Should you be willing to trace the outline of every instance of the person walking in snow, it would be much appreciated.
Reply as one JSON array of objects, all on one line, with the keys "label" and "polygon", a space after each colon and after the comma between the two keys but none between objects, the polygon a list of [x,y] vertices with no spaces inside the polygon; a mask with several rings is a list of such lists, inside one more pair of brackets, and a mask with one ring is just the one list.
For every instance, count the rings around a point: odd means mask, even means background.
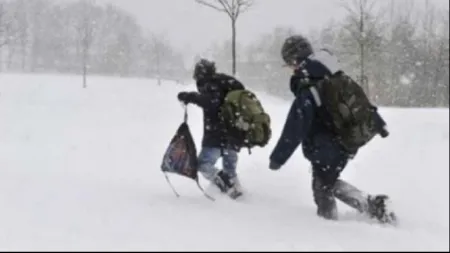
[{"label": "person walking in snow", "polygon": [[[378,134],[385,138],[389,134],[386,128],[386,124],[377,111],[376,107],[369,104],[364,98],[362,90],[358,90],[350,78],[342,71],[336,58],[329,50],[323,49],[314,52],[311,44],[306,38],[300,35],[295,35],[287,38],[282,46],[281,55],[284,61],[293,71],[290,81],[290,89],[295,97],[293,101],[280,137],[270,156],[270,170],[279,170],[289,159],[302,142],[304,157],[312,163],[312,188],[314,201],[317,207],[317,215],[326,219],[334,220],[338,219],[336,198],[356,209],[377,219],[381,222],[392,222],[396,216],[387,209],[388,197],[384,195],[372,195],[364,193],[348,183],[340,179],[341,174],[350,159],[354,157],[360,147],[369,142],[371,138]],[[349,121],[342,124],[337,124],[355,115],[362,115],[360,124],[353,128]],[[362,114],[357,114],[356,110],[361,110]]]},{"label": "person walking in snow", "polygon": [[[238,158],[238,154],[242,145],[242,141],[226,134],[224,125],[219,116],[219,110],[228,92],[234,90],[244,89],[243,84],[233,77],[223,73],[217,73],[215,63],[206,59],[200,59],[195,65],[193,78],[196,82],[197,92],[180,92],[177,99],[186,104],[194,104],[202,108],[203,112],[203,130],[202,147],[198,159],[198,169],[203,176],[217,186],[222,192],[227,193],[233,198],[236,198],[242,194],[241,186],[237,176],[236,169]],[[217,169],[215,165],[220,157],[222,157],[223,166],[222,170]]]}]

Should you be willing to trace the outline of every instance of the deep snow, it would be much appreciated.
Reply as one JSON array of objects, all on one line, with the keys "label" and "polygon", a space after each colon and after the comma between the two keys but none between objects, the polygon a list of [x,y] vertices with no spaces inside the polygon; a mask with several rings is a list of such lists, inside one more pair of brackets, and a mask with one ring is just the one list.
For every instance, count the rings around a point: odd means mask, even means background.
[{"label": "deep snow", "polygon": [[[256,148],[250,156],[244,149],[239,160],[239,174],[247,196],[236,202],[221,196],[214,202],[206,200],[193,181],[173,175],[169,175],[181,198],[175,197],[160,170],[161,156],[182,119],[183,111],[175,93],[194,88],[167,82],[160,87],[153,80],[91,77],[87,89],[81,88],[81,77],[54,75],[26,75],[0,74],[0,250],[274,250],[449,250],[449,109],[407,109],[381,108],[381,112],[388,122],[391,135],[388,139],[377,138],[360,152],[344,171],[343,178],[368,192],[390,194],[401,222],[397,228],[383,226],[364,220],[352,210],[339,204],[342,222],[329,222],[316,217],[310,186],[310,168],[299,149],[285,167],[276,172],[268,170],[268,156],[280,133],[290,102],[259,93],[260,98],[272,117],[274,137],[265,149]],[[189,122],[198,145],[202,134],[201,111],[194,106],[189,106]]]}]

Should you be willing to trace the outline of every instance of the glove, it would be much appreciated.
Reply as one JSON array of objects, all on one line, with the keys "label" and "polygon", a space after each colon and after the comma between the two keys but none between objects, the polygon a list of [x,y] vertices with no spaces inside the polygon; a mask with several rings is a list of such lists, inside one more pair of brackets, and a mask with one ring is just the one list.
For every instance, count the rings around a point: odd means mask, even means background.
[{"label": "glove", "polygon": [[178,100],[186,104],[188,103],[187,101],[190,93],[188,92],[182,92],[178,93],[178,97],[177,95]]},{"label": "glove", "polygon": [[279,170],[281,167],[282,166],[278,164],[273,161],[270,161],[269,167],[270,169],[276,171],[274,170]]},{"label": "glove", "polygon": [[382,128],[380,132],[380,136],[383,138],[385,138],[389,136],[389,133],[386,127],[386,126]]}]

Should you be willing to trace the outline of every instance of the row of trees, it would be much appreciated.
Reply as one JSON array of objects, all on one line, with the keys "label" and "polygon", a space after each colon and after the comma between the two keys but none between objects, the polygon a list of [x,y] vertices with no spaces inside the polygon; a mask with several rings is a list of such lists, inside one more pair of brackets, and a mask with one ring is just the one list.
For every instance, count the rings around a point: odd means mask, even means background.
[{"label": "row of trees", "polygon": [[[51,72],[89,74],[131,76],[179,80],[190,79],[192,68],[184,65],[184,55],[173,48],[165,37],[142,29],[132,15],[112,5],[100,5],[91,0],[60,1],[54,0],[0,0],[0,71]],[[316,48],[328,47],[338,56],[345,70],[361,83],[374,101],[383,105],[410,106],[449,106],[449,12],[437,8],[427,1],[424,6],[414,6],[412,1],[391,0],[388,5],[382,6],[375,0],[346,0],[342,6],[349,14],[342,20],[332,21],[323,29],[306,33]],[[288,82],[290,71],[282,66],[280,48],[285,38],[296,32],[293,27],[279,27],[261,36],[248,45],[240,45],[236,39],[238,17],[253,5],[254,0],[191,0],[229,16],[231,26],[231,40],[211,47],[209,56],[217,62],[221,70],[235,74],[249,86],[282,96],[289,96]]]},{"label": "row of trees", "polygon": [[176,52],[165,37],[143,30],[137,23],[134,17],[113,5],[100,5],[91,0],[68,1],[34,0],[16,0],[12,1],[0,0],[0,71],[47,72],[72,73],[109,75],[132,76],[183,80],[187,75],[182,52]]},{"label": "row of trees", "polygon": [[[342,6],[348,13],[344,20],[332,21],[321,30],[307,32],[306,34],[317,48],[324,47],[331,49],[339,58],[345,70],[361,83],[373,100],[379,104],[394,106],[423,106],[432,107],[449,105],[449,10],[440,10],[427,1],[424,6],[414,6],[412,1],[404,1],[392,0],[388,5],[382,6],[375,0],[353,0],[345,2]],[[277,94],[283,96],[289,96],[288,82],[289,74],[288,70],[282,67],[280,52],[281,46],[285,38],[289,35],[295,33],[295,29],[288,27],[279,27],[257,39],[249,45],[238,45],[237,75],[250,86],[268,91],[272,94]],[[210,53],[224,71],[230,71],[232,59],[230,53],[231,42],[211,46]]]}]

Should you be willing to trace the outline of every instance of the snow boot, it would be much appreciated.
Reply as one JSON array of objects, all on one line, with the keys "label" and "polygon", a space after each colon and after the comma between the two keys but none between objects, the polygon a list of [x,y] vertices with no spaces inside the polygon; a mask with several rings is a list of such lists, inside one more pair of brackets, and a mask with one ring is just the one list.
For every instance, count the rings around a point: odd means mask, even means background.
[{"label": "snow boot", "polygon": [[395,213],[391,210],[389,205],[390,203],[389,197],[386,195],[369,195],[367,199],[368,205],[368,213],[371,218],[376,218],[380,223],[385,224],[396,224],[397,220]]},{"label": "snow boot", "polygon": [[243,195],[243,191],[239,180],[237,176],[234,176],[236,177],[230,179],[230,182],[232,186],[229,189],[227,193],[232,199],[236,199],[241,196]]},{"label": "snow boot", "polygon": [[371,218],[375,218],[381,223],[395,223],[397,219],[395,215],[389,208],[389,197],[386,195],[371,195],[364,192],[360,190],[354,186],[343,180],[339,179],[336,183],[333,190],[335,197],[346,204],[362,213],[367,214]]},{"label": "snow boot", "polygon": [[213,179],[212,182],[219,188],[222,193],[226,193],[232,186],[229,176],[223,171],[221,170],[217,172],[217,173]]},{"label": "snow boot", "polygon": [[213,183],[219,188],[221,192],[226,194],[230,196],[230,198],[235,199],[241,196],[242,195],[242,191],[240,183],[237,177],[231,178],[228,174],[221,170],[217,174],[213,179]]}]

